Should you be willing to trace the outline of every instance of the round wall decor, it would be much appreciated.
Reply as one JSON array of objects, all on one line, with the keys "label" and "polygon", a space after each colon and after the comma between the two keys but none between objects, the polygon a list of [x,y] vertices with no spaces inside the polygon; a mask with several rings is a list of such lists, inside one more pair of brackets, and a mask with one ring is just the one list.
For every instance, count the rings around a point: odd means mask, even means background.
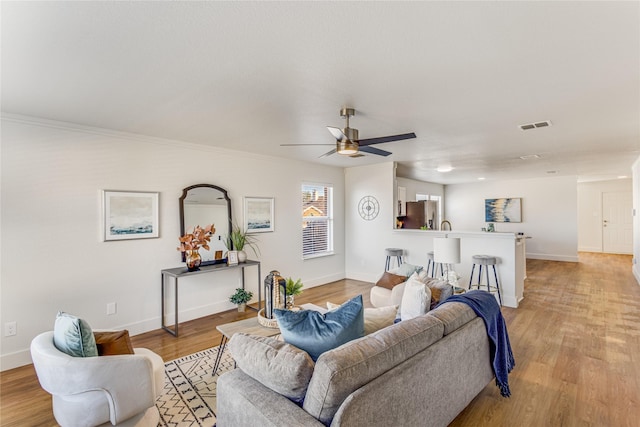
[{"label": "round wall decor", "polygon": [[366,220],[372,220],[376,218],[379,212],[379,204],[376,198],[372,196],[364,196],[360,201],[358,205],[358,211],[361,217]]}]

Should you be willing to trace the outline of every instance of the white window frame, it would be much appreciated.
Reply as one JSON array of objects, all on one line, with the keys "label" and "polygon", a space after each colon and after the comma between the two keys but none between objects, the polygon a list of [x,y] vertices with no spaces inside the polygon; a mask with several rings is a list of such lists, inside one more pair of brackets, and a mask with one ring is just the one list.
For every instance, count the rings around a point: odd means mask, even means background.
[{"label": "white window frame", "polygon": [[[327,211],[325,216],[306,216],[302,215],[302,255],[302,259],[309,259],[327,256],[334,254],[334,225],[333,202],[333,185],[329,184],[305,182],[301,186],[301,199],[303,209],[304,207],[304,198],[305,190],[311,187],[318,187],[323,189],[323,195],[324,193],[324,189],[327,189]],[[316,250],[305,254],[305,239],[304,235],[305,223],[309,222],[326,222],[327,226],[327,238],[326,247],[322,250]]]}]

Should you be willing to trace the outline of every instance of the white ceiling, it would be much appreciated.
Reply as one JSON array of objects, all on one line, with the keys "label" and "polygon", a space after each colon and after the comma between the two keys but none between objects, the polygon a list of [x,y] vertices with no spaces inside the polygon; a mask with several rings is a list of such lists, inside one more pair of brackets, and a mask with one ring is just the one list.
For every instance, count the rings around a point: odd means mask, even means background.
[{"label": "white ceiling", "polygon": [[[340,166],[352,166],[396,160],[403,175],[446,184],[496,179],[543,177],[553,170],[557,175],[576,175],[582,180],[612,179],[630,173],[630,166],[640,155],[640,2],[110,2],[1,2],[2,113],[23,115]],[[334,141],[325,126],[344,127],[338,113],[341,106],[355,107],[358,113],[350,122],[366,138],[415,131],[418,139],[375,145],[394,155],[351,158],[336,155],[320,158]],[[517,125],[550,119],[554,126],[522,132]],[[284,143],[330,144],[326,146],[279,147]],[[433,169],[449,163],[454,171],[440,174]],[[518,157],[537,153],[541,159],[524,161]]]}]

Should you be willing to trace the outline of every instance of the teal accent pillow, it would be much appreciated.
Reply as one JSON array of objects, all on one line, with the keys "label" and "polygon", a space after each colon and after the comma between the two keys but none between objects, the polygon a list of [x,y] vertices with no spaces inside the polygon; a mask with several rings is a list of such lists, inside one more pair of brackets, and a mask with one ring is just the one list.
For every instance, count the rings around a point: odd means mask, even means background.
[{"label": "teal accent pillow", "polygon": [[293,311],[276,309],[274,312],[284,341],[307,352],[315,362],[322,353],[337,347],[347,342],[364,336],[364,323],[362,294],[345,303],[335,310],[322,314],[316,311],[310,310]]},{"label": "teal accent pillow", "polygon": [[54,328],[54,344],[57,349],[71,356],[78,357],[89,357],[98,356],[98,352],[96,342],[92,329],[86,321],[70,314],[59,311],[56,318]]},{"label": "teal accent pillow", "polygon": [[398,267],[390,272],[390,273],[407,277],[409,277],[415,272],[420,272],[423,268],[422,266],[418,266],[409,264],[407,263],[403,263]]}]

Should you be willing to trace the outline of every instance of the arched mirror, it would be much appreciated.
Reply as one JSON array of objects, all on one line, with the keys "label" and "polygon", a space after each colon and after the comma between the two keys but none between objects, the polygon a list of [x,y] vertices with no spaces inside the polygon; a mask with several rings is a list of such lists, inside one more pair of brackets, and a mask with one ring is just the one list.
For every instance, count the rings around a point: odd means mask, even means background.
[{"label": "arched mirror", "polygon": [[[231,205],[226,189],[210,184],[198,184],[183,189],[183,193],[179,200],[181,236],[196,225],[205,226],[213,223],[215,227],[215,232],[211,239],[210,250],[200,249],[200,254],[202,258],[202,265],[209,265],[224,262],[223,255],[227,250],[224,240],[229,235],[232,226]],[[185,254],[182,252],[182,261],[185,262]]]}]

